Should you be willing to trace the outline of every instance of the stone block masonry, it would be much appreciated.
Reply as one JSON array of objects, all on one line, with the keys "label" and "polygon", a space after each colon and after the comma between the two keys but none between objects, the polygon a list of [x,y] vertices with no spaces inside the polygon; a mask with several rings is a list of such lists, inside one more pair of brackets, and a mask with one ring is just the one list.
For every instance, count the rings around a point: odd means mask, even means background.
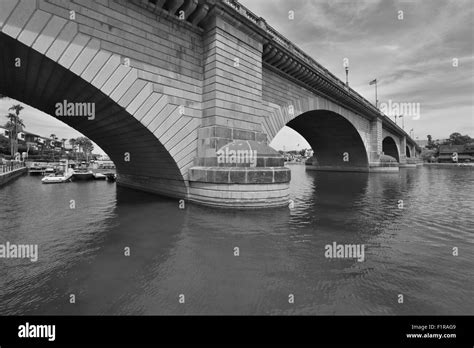
[{"label": "stone block masonry", "polygon": [[[360,171],[383,166],[380,160],[383,139],[386,135],[394,138],[400,151],[400,162],[405,161],[405,150],[414,144],[404,132],[388,121],[371,105],[254,14],[236,2],[209,0],[200,1],[96,0],[1,0],[0,5],[0,57],[5,63],[21,59],[21,66],[5,65],[0,81],[0,92],[53,116],[57,102],[94,104],[95,118],[61,117],[63,121],[98,144],[116,164],[119,185],[204,204],[229,207],[287,206],[290,172],[279,154],[267,145],[285,125],[292,127],[308,140],[315,151],[315,161],[321,169]],[[246,147],[251,164],[233,160],[221,162],[219,155],[232,148],[239,154]],[[178,14],[185,9],[184,17]]]}]

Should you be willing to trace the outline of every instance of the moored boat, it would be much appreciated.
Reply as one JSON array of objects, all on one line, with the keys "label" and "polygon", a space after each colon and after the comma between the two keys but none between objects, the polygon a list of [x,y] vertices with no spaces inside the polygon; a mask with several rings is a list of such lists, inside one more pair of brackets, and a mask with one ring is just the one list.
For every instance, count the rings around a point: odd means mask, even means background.
[{"label": "moored boat", "polygon": [[72,173],[72,178],[74,181],[78,180],[79,181],[83,181],[94,180],[94,174],[92,171],[74,170],[73,175]]},{"label": "moored boat", "polygon": [[114,173],[106,173],[105,175],[107,179],[107,181],[111,182],[115,182],[117,177],[118,176]]},{"label": "moored boat", "polygon": [[31,166],[33,167],[29,167],[28,170],[29,175],[36,176],[44,175],[43,174],[45,169],[41,167],[37,166]]},{"label": "moored boat", "polygon": [[57,175],[51,174],[47,176],[46,176],[42,179],[41,180],[43,184],[47,184],[64,183],[69,181],[71,177],[72,176]]},{"label": "moored boat", "polygon": [[97,180],[106,180],[107,178],[107,176],[101,173],[94,173],[94,179]]}]

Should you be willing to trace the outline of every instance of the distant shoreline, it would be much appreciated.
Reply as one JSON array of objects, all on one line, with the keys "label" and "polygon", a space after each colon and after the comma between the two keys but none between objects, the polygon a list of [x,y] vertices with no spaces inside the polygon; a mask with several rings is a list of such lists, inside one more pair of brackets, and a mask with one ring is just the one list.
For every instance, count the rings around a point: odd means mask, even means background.
[{"label": "distant shoreline", "polygon": [[468,163],[470,164],[462,163],[432,163],[424,162],[423,165],[438,167],[465,167],[474,168],[474,163]]}]

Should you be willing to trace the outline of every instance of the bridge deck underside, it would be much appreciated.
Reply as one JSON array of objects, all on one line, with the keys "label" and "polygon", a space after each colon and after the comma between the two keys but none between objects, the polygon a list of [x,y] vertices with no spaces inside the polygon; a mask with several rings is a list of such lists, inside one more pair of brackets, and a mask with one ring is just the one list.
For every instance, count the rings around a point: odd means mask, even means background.
[{"label": "bridge deck underside", "polygon": [[[80,132],[95,142],[108,154],[115,164],[123,185],[154,192],[173,197],[185,197],[186,187],[181,174],[174,160],[168,152],[150,131],[125,110],[98,89],[51,59],[0,32],[0,93],[27,104],[56,118]],[[63,101],[75,103],[95,103],[95,119],[90,120],[86,117],[55,117],[56,103],[63,103]],[[21,58],[19,67],[15,66],[16,58]],[[130,153],[130,161],[126,161],[126,153]]]},{"label": "bridge deck underside", "polygon": [[319,167],[330,169],[351,170],[363,170],[368,168],[368,162],[367,153],[362,140],[358,132],[351,123],[342,116],[333,112],[320,110],[308,112],[301,115],[290,121],[287,125],[303,136],[311,146],[314,151],[314,156],[317,160]]},{"label": "bridge deck underside", "polygon": [[399,152],[396,144],[394,140],[390,137],[387,137],[383,139],[382,146],[382,150],[384,154],[390,156],[394,158],[399,162],[400,162]]}]

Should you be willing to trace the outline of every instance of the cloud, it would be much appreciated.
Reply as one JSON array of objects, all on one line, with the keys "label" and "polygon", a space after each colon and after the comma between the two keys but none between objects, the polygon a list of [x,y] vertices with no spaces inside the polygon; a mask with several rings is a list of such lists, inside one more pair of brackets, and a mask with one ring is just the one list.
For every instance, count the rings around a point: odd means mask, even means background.
[{"label": "cloud", "polygon": [[[474,62],[473,30],[474,26],[474,2],[470,0],[437,0],[427,1],[375,0],[335,1],[325,0],[305,1],[241,0],[243,4],[262,17],[276,29],[342,80],[346,81],[342,61],[346,56],[350,63],[349,80],[352,87],[368,100],[374,101],[374,87],[367,84],[375,77],[379,82],[379,100],[396,100],[402,102],[421,102],[425,120],[413,124],[421,134],[427,132],[438,138],[447,137],[447,133],[457,127],[473,130]],[[289,20],[287,14],[292,8],[295,12],[295,20]],[[457,67],[452,66],[455,59],[459,62]],[[402,10],[403,20],[398,18]],[[450,118],[445,115],[457,115]]]}]

